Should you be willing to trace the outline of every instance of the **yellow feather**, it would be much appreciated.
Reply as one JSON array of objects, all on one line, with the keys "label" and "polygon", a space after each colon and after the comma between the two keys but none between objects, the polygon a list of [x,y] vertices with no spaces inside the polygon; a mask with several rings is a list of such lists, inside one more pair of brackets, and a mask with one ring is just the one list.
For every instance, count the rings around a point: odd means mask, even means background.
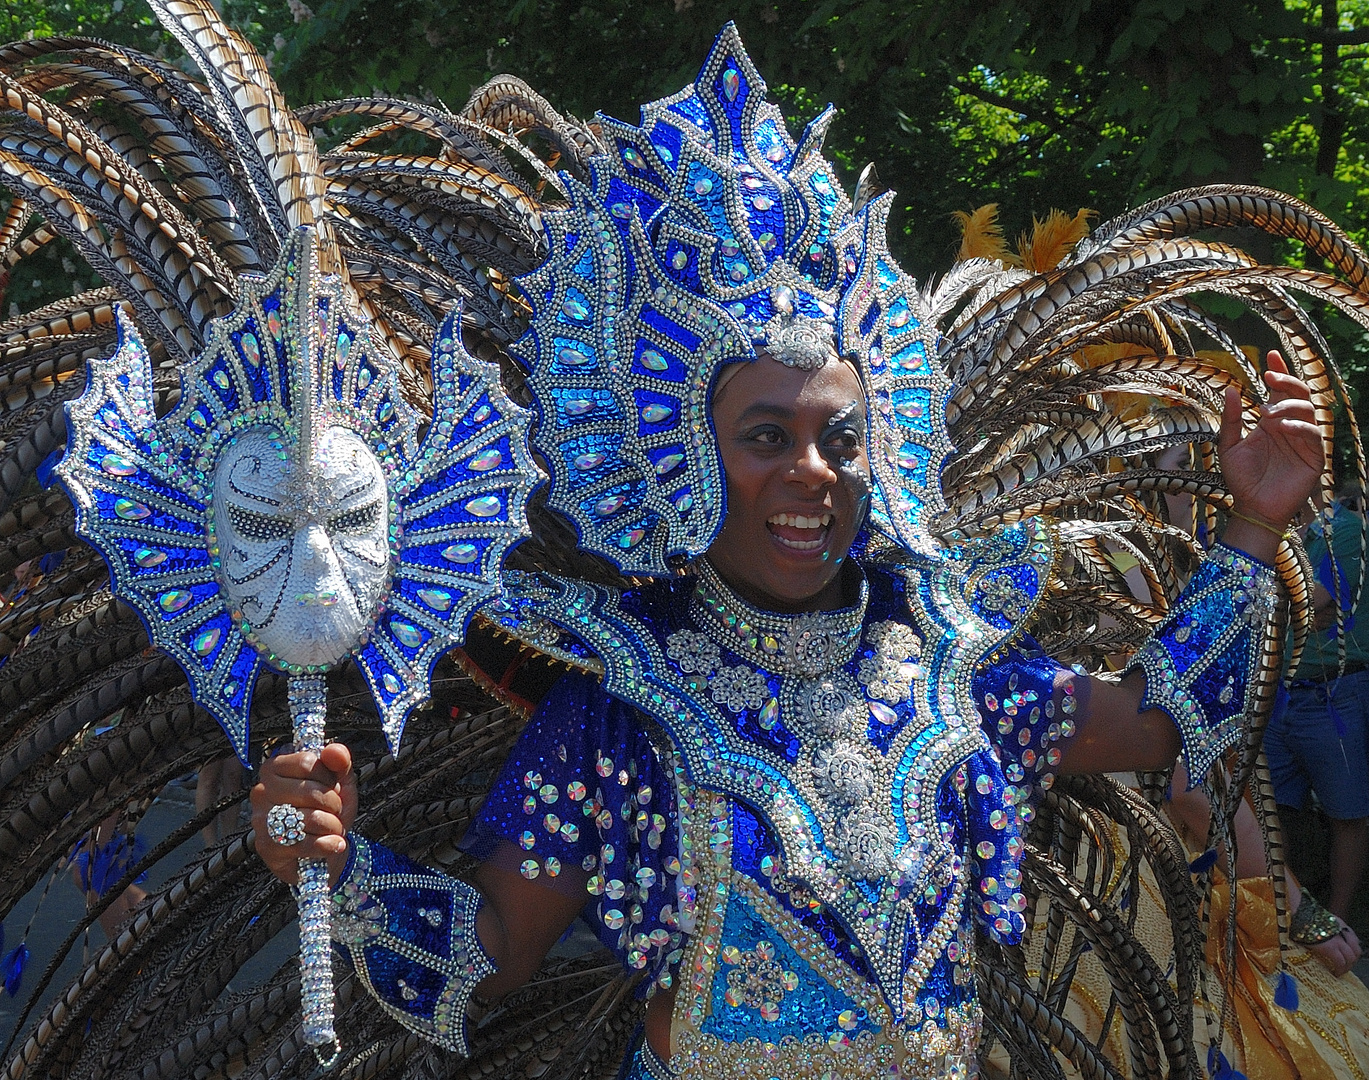
[{"label": "yellow feather", "polygon": [[1020,236],[1017,244],[1019,265],[1032,273],[1043,273],[1055,268],[1090,231],[1089,220],[1098,216],[1096,210],[1080,209],[1073,217],[1059,210],[1051,209],[1044,220],[1033,217],[1033,227],[1030,234],[1025,233]]},{"label": "yellow feather", "polygon": [[955,211],[951,215],[962,231],[962,240],[957,256],[959,262],[974,258],[984,258],[998,261],[1008,266],[1021,265],[1016,257],[1009,251],[998,220],[998,204],[989,202],[969,212]]}]

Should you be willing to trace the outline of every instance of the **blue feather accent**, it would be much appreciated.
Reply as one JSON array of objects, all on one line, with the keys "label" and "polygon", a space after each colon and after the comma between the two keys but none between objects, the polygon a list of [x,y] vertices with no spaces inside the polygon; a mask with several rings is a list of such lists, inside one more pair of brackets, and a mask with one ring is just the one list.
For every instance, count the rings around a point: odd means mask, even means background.
[{"label": "blue feather accent", "polygon": [[1213,866],[1217,857],[1217,852],[1215,848],[1210,848],[1193,860],[1190,864],[1190,871],[1194,874],[1201,874],[1205,872]]},{"label": "blue feather accent", "polygon": [[1286,971],[1282,971],[1279,976],[1274,995],[1275,1003],[1286,1010],[1296,1012],[1299,1007],[1299,995],[1295,979]]},{"label": "blue feather accent", "polygon": [[5,989],[11,997],[16,996],[30,955],[30,951],[26,944],[22,943],[0,960],[0,968],[3,972]]}]

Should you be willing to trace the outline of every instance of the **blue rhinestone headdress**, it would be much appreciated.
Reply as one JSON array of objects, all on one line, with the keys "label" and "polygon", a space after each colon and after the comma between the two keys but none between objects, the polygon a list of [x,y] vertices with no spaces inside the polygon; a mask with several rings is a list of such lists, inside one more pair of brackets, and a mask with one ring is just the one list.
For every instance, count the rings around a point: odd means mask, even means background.
[{"label": "blue rhinestone headdress", "polygon": [[[455,314],[441,326],[433,352],[434,414],[420,439],[420,416],[401,396],[396,363],[374,340],[337,280],[318,276],[312,231],[294,233],[270,275],[244,278],[238,310],[213,325],[205,349],[182,373],[179,405],[163,419],[155,417],[149,354],[132,324],[118,317],[119,345],[112,357],[91,362],[84,395],[68,406],[68,450],[57,470],[77,509],[77,531],[109,562],[115,593],[134,607],[147,625],[153,643],[174,657],[187,674],[194,698],[223,726],[239,756],[246,757],[253,685],[264,664],[295,675],[322,672],[330,663],[300,665],[277,656],[237,599],[251,585],[227,581],[215,485],[238,485],[239,472],[218,476],[219,463],[254,439],[240,475],[272,469],[292,483],[307,485],[307,443],[325,429],[368,449],[380,494],[375,504],[352,511],[329,508],[335,495],[324,476],[297,513],[301,533],[317,516],[331,514],[330,527],[372,529],[376,536],[375,587],[350,652],[371,687],[390,746],[397,747],[408,710],[429,697],[432,670],[440,656],[461,640],[471,609],[497,591],[499,566],[508,547],[526,533],[525,504],[538,473],[525,444],[530,415],[506,399],[496,369],[469,356],[460,344]],[[277,543],[283,559],[307,549],[291,548],[290,521],[234,508],[236,527]],[[307,604],[319,613],[339,598],[321,593],[272,596],[273,610]]]},{"label": "blue rhinestone headdress", "polygon": [[888,253],[885,230],[891,195],[854,210],[819,151],[833,112],[829,106],[794,142],[731,23],[721,31],[696,81],[677,95],[643,106],[640,128],[599,116],[606,153],[591,160],[588,185],[566,177],[571,206],[544,214],[551,254],[538,270],[518,280],[532,309],[529,330],[511,350],[528,368],[538,422],[532,441],[552,470],[548,504],[574,521],[583,548],[606,557],[629,575],[659,575],[706,550],[721,527],[726,492],[708,404],[717,374],[725,364],[755,359],[758,346],[793,367],[816,368],[834,349],[857,364],[870,401],[873,521],[911,550],[934,552],[923,519],[943,507],[938,471],[951,449],[943,421],[947,380],[935,361],[936,336],[915,285]]}]

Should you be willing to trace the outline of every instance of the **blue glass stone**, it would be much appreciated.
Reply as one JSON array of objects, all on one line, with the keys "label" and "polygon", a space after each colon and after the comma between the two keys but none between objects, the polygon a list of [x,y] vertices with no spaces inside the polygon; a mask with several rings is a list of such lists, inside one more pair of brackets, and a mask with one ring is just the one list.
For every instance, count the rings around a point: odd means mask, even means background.
[{"label": "blue glass stone", "polygon": [[569,347],[563,347],[558,352],[558,361],[567,366],[581,366],[592,362],[593,358],[580,350]]},{"label": "blue glass stone", "polygon": [[502,462],[502,455],[500,450],[496,448],[490,448],[473,457],[468,464],[471,471],[482,472],[492,470]]},{"label": "blue glass stone", "polygon": [[685,492],[676,498],[674,505],[678,511],[682,514],[688,513],[693,507],[693,502],[692,493]]},{"label": "blue glass stone", "polygon": [[671,472],[679,466],[684,459],[684,454],[680,453],[673,453],[665,456],[658,460],[656,464],[656,473],[660,476],[664,476]]},{"label": "blue glass stone", "polygon": [[114,505],[115,514],[120,518],[126,520],[141,520],[151,516],[151,509],[144,504],[127,498],[119,498]]},{"label": "blue glass stone", "polygon": [[125,477],[133,475],[138,471],[138,466],[131,460],[115,453],[107,453],[101,461],[101,469],[108,474],[116,476]]},{"label": "blue glass stone", "polygon": [[868,703],[870,712],[879,723],[889,726],[893,726],[899,723],[898,715],[892,708],[878,701],[872,701]]},{"label": "blue glass stone", "polygon": [[623,506],[625,499],[620,495],[615,495],[604,498],[596,504],[595,509],[596,514],[602,517],[606,517],[610,516]]},{"label": "blue glass stone", "polygon": [[478,550],[475,545],[468,543],[460,543],[447,546],[442,552],[442,557],[448,561],[459,564],[467,564],[472,563],[478,558]]},{"label": "blue glass stone", "polygon": [[419,648],[424,640],[418,628],[409,623],[397,618],[390,618],[389,625],[391,630],[399,642],[409,648]]},{"label": "blue glass stone", "polygon": [[158,598],[158,604],[163,611],[168,614],[173,614],[185,609],[192,600],[192,595],[189,591],[177,589],[162,593]]},{"label": "blue glass stone", "polygon": [[577,297],[568,294],[562,304],[562,311],[569,319],[579,322],[587,321],[590,314],[588,307]]},{"label": "blue glass stone", "polygon": [[216,386],[223,390],[227,390],[230,385],[230,380],[227,372],[221,369],[215,369],[212,375],[212,380]]},{"label": "blue glass stone", "polygon": [[631,549],[645,537],[645,530],[641,528],[635,528],[623,534],[618,538],[617,543],[619,547],[625,550]]},{"label": "blue glass stone", "polygon": [[594,401],[589,399],[568,399],[564,405],[564,409],[567,416],[576,417],[584,415],[592,411],[595,407]]},{"label": "blue glass stone", "polygon": [[221,629],[216,626],[204,629],[192,640],[192,650],[200,657],[206,657],[211,654],[218,643],[221,635]]},{"label": "blue glass stone", "polygon": [[740,75],[736,68],[730,66],[723,72],[723,88],[726,99],[730,102],[734,102],[737,98],[740,88]]},{"label": "blue glass stone", "polygon": [[630,209],[626,203],[622,202],[616,202],[611,206],[610,211],[614,216],[625,221],[630,215]]},{"label": "blue glass stone", "polygon": [[389,694],[394,695],[399,693],[402,689],[402,685],[397,677],[392,673],[387,671],[382,675],[381,682],[382,686]]},{"label": "blue glass stone", "polygon": [[641,358],[641,364],[647,369],[654,372],[661,372],[667,370],[668,366],[668,362],[660,353],[655,350],[648,349],[643,352]]},{"label": "blue glass stone", "polygon": [[[255,335],[250,332],[246,332],[241,335],[240,344],[241,351],[247,361],[254,366],[259,366],[261,362],[261,356],[260,345]],[[268,318],[268,327],[275,316],[271,314]]]},{"label": "blue glass stone", "polygon": [[[453,599],[452,595],[446,590],[435,588],[423,588],[416,591],[420,600],[435,611],[444,612],[450,609]],[[474,547],[470,545],[464,546],[471,548],[472,560],[474,556]]]},{"label": "blue glass stone", "polygon": [[358,388],[363,390],[368,387],[372,379],[372,372],[368,367],[362,366],[359,371],[357,377],[357,384]]},{"label": "blue glass stone", "polygon": [[382,423],[388,422],[394,416],[394,407],[393,402],[387,399],[381,406],[377,414],[378,421]]},{"label": "blue glass stone", "polygon": [[644,422],[651,423],[658,423],[664,421],[673,415],[673,409],[664,405],[654,403],[641,408],[641,417]]},{"label": "blue glass stone", "polygon": [[500,512],[502,505],[497,496],[487,495],[470,500],[465,505],[466,511],[476,517],[485,518],[494,516]]},{"label": "blue glass stone", "polygon": [[606,455],[599,452],[579,454],[574,460],[573,464],[578,470],[587,471],[594,469],[606,460]]},{"label": "blue glass stone", "polygon": [[623,154],[624,161],[629,165],[638,169],[645,169],[646,165],[641,153],[634,147],[629,146],[624,149]]},{"label": "blue glass stone", "polygon": [[133,555],[134,562],[140,567],[145,569],[155,567],[166,561],[168,556],[165,552],[145,546],[135,548]]},{"label": "blue glass stone", "polygon": [[344,331],[339,331],[337,338],[336,363],[339,368],[345,367],[346,362],[352,345],[352,338]]}]

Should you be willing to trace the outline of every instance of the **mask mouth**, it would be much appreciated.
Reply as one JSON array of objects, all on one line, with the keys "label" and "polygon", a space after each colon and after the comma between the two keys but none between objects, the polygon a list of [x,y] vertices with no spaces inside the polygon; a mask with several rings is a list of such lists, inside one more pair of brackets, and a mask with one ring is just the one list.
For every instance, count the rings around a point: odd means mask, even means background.
[{"label": "mask mouth", "polygon": [[815,515],[807,515],[788,512],[772,515],[766,522],[766,527],[773,537],[784,547],[799,553],[815,552],[824,549],[830,539],[836,516],[827,510]]}]

